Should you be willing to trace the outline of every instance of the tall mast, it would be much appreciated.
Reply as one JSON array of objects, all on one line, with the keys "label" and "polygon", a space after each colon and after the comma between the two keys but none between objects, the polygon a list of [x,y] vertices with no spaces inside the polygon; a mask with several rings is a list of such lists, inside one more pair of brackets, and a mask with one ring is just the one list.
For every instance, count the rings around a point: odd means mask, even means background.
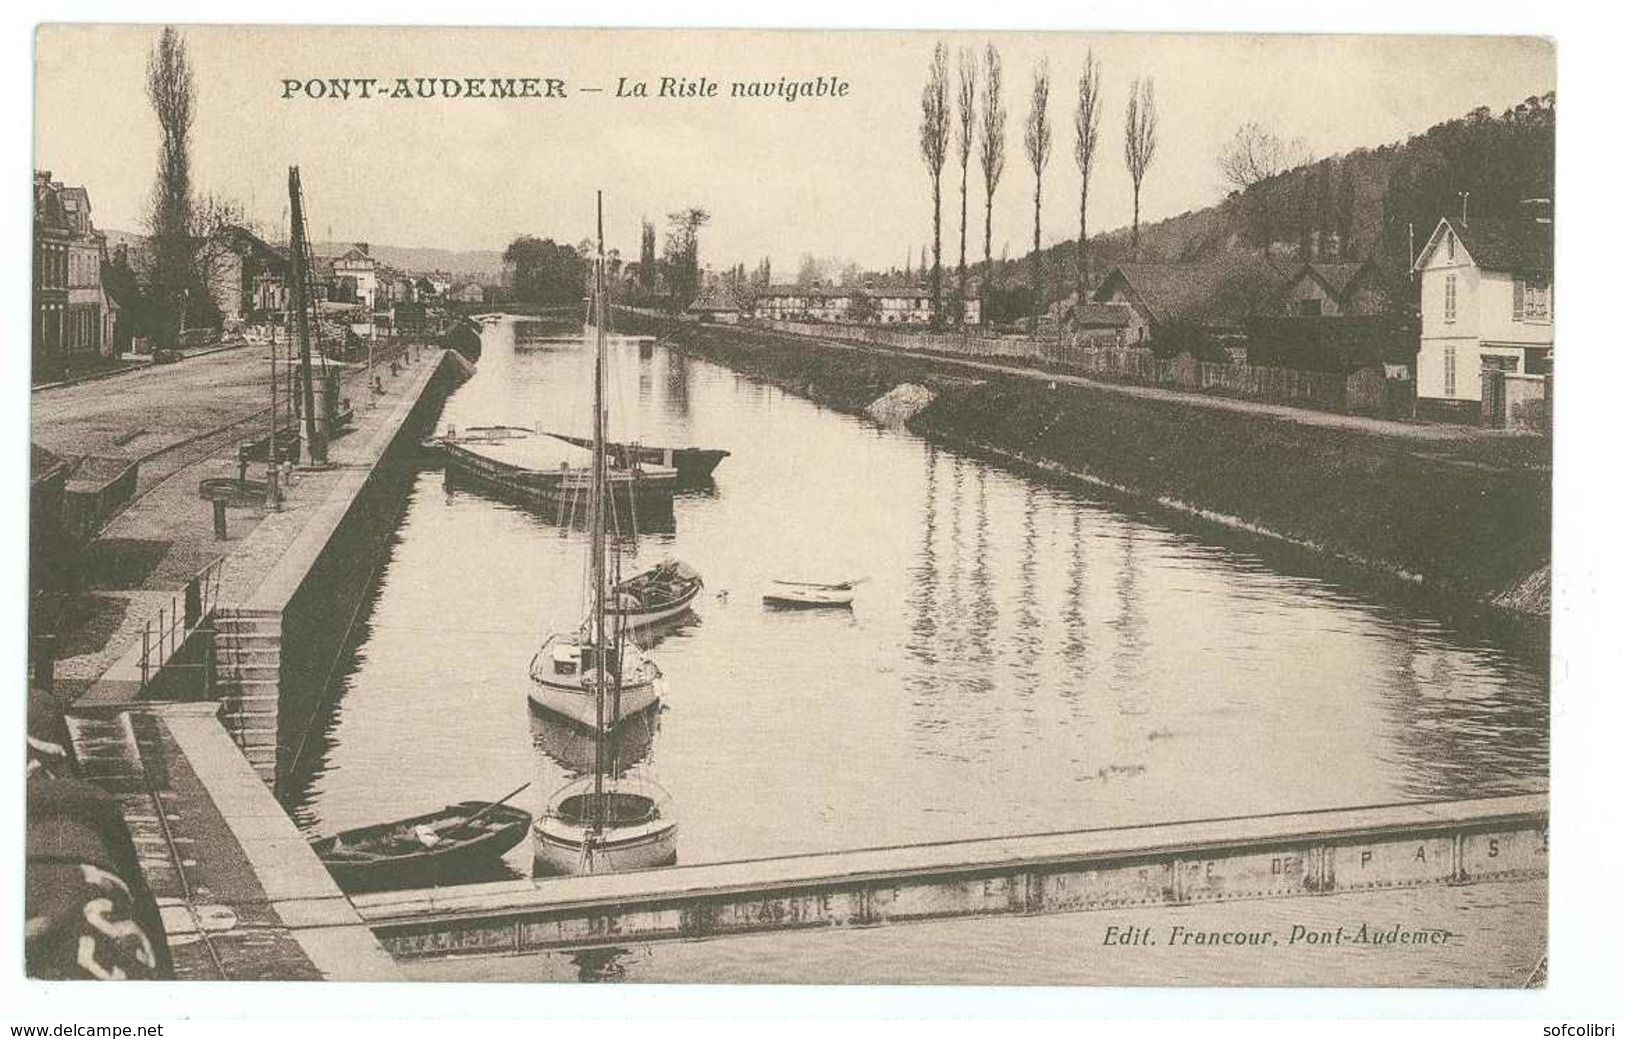
[{"label": "tall mast", "polygon": [[289,250],[290,280],[290,309],[294,311],[303,373],[302,386],[304,417],[309,450],[306,465],[325,465],[327,460],[326,445],[320,438],[315,411],[309,306],[308,269],[306,265],[308,244],[306,240],[299,170],[296,165],[289,168],[288,184],[291,212],[291,238]]},{"label": "tall mast", "polygon": [[603,322],[603,279],[604,267],[602,194],[597,192],[597,250],[594,267],[593,299],[595,335],[593,415],[593,472],[590,498],[592,591],[593,597],[592,642],[598,675],[595,693],[597,726],[594,743],[594,830],[601,831],[604,820],[604,760],[603,733],[605,717],[604,695],[609,663],[606,635],[605,542],[605,467],[604,388],[605,342]]}]

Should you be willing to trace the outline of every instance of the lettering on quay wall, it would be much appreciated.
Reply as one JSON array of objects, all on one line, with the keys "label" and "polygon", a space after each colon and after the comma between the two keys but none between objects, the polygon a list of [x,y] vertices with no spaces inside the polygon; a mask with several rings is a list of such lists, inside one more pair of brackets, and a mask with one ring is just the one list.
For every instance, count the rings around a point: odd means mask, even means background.
[{"label": "lettering on quay wall", "polygon": [[288,101],[433,100],[451,101],[520,100],[563,100],[582,96],[634,101],[774,100],[788,102],[846,99],[851,93],[851,81],[835,75],[782,75],[775,78],[726,81],[709,76],[665,75],[652,77],[613,76],[600,83],[573,84],[558,76],[415,76],[393,77],[311,76],[284,77],[280,81],[280,99]]}]

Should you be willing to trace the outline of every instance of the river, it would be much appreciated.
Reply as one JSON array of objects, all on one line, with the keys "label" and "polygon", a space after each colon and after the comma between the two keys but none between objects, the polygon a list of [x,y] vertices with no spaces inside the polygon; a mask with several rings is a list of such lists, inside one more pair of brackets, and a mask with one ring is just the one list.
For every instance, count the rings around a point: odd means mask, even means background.
[{"label": "river", "polygon": [[[650,651],[670,683],[666,708],[628,739],[626,754],[670,789],[680,816],[679,861],[693,863],[970,837],[1539,790],[1547,785],[1548,686],[1542,656],[1205,534],[1201,535],[842,414],[663,347],[615,346],[608,399],[613,437],[730,448],[712,486],[677,499],[673,531],[641,531],[624,560],[626,574],[673,554],[705,575],[696,621],[661,638]],[[589,742],[527,706],[527,665],[545,633],[579,621],[585,537],[477,492],[447,485],[440,469],[424,468],[415,482],[289,806],[302,826],[325,832],[533,784],[519,800],[535,809],[591,756]],[[507,424],[582,431],[590,424],[590,356],[577,346],[515,344],[511,322],[486,331],[478,373],[447,400],[441,425]],[[759,603],[764,584],[774,577],[865,578],[851,611],[773,612]],[[529,845],[520,845],[497,876],[530,875]],[[741,939],[760,951],[779,939]]]}]

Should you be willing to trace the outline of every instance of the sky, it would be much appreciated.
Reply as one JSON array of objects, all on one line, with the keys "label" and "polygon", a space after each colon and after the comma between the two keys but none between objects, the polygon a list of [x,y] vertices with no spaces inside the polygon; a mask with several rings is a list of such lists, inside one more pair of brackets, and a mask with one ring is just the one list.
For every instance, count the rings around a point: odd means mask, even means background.
[{"label": "sky", "polygon": [[[1034,177],[1021,145],[1035,65],[1049,61],[1054,142],[1042,187],[1045,244],[1076,236],[1079,178],[1072,152],[1076,84],[1089,51],[1101,64],[1104,88],[1099,155],[1090,191],[1090,228],[1101,232],[1129,224],[1132,193],[1122,157],[1123,109],[1134,77],[1154,76],[1160,124],[1158,148],[1141,193],[1143,222],[1210,205],[1225,196],[1215,159],[1239,125],[1252,119],[1285,137],[1302,137],[1317,157],[1390,143],[1483,105],[1494,111],[1555,88],[1554,49],[1546,39],[1510,37],[711,31],[192,26],[184,28],[198,96],[193,138],[194,188],[241,202],[269,234],[285,224],[287,166],[298,163],[314,238],[498,251],[520,232],[574,242],[592,233],[594,190],[605,191],[607,244],[635,256],[640,221],[695,204],[713,213],[702,237],[702,261],[717,267],[772,256],[776,273],[788,276],[804,253],[878,268],[900,266],[932,240],[930,180],[918,149],[920,99],[933,46],[1000,49],[1005,70],[1006,162],[994,203],[993,253],[1018,256],[1031,245]],[[144,93],[144,71],[157,26],[42,26],[36,38],[35,166],[89,190],[97,226],[139,232],[156,168],[158,127]],[[399,77],[554,77],[564,81],[565,98],[360,99],[283,98],[285,79],[374,78],[387,88]],[[818,78],[849,83],[845,97],[785,100],[729,97],[732,82]],[[721,91],[711,98],[616,98],[620,77],[657,87],[661,76],[712,79]],[[958,257],[959,176],[953,151],[943,177],[945,263]],[[983,187],[973,154],[969,190],[971,256],[981,254]]]}]

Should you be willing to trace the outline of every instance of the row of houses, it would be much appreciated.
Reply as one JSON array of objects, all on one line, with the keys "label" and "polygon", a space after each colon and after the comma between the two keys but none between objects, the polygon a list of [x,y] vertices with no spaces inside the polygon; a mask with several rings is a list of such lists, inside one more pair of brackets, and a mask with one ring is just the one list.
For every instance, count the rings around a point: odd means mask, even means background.
[{"label": "row of houses", "polygon": [[1327,367],[1387,363],[1414,378],[1419,418],[1476,419],[1485,404],[1505,412],[1505,400],[1485,398],[1507,392],[1545,396],[1544,385],[1518,387],[1524,380],[1542,380],[1552,372],[1552,221],[1542,212],[1532,211],[1517,218],[1442,218],[1413,262],[1410,284],[1388,284],[1374,263],[1305,263],[1285,271],[1262,258],[1242,254],[1193,264],[1134,263],[1116,266],[1087,299],[1069,298],[1051,307],[1039,332],[1085,346],[1139,346],[1169,335],[1205,340],[1254,363],[1284,363],[1267,352],[1289,338],[1302,348],[1293,366],[1317,366],[1313,350],[1342,351]]},{"label": "row of houses", "polygon": [[[36,379],[94,365],[99,359],[151,351],[143,316],[148,311],[143,285],[148,283],[152,263],[150,239],[95,227],[87,188],[62,184],[48,171],[35,171],[33,207],[32,360]],[[393,268],[372,256],[368,243],[358,241],[336,254],[313,256],[312,295],[318,300],[351,311],[354,325],[385,329],[395,326],[395,309],[402,304],[431,304],[451,300],[476,304],[485,302],[486,288],[475,282],[457,280],[445,272],[412,273]],[[288,259],[286,246],[271,244],[246,226],[226,226],[197,244],[197,278],[205,285],[224,332],[282,313],[288,302]]]},{"label": "row of houses", "polygon": [[94,226],[88,192],[81,186],[67,186],[53,179],[51,171],[35,171],[33,207],[32,357],[36,372],[57,372],[105,354],[116,337],[121,301],[108,293],[102,274],[108,260],[106,236]]},{"label": "row of houses", "polygon": [[[704,322],[734,323],[743,318],[789,321],[906,326],[931,326],[936,313],[934,296],[927,287],[881,286],[871,281],[861,286],[814,284],[776,285],[739,290],[725,279],[712,278],[686,311]],[[944,301],[949,309],[962,306],[963,322],[973,325],[981,323],[981,301],[973,290],[958,304],[950,297]]]},{"label": "row of houses", "polygon": [[[396,304],[438,302],[450,299],[483,303],[485,290],[475,282],[457,286],[446,272],[415,274],[394,269],[373,257],[367,242],[357,242],[338,255],[313,255],[313,297],[324,302],[352,305],[363,314],[387,311]],[[287,248],[269,243],[247,228],[235,226],[223,229],[207,247],[215,254],[210,263],[211,291],[221,311],[222,325],[228,329],[261,315],[278,313],[287,307]]]}]

